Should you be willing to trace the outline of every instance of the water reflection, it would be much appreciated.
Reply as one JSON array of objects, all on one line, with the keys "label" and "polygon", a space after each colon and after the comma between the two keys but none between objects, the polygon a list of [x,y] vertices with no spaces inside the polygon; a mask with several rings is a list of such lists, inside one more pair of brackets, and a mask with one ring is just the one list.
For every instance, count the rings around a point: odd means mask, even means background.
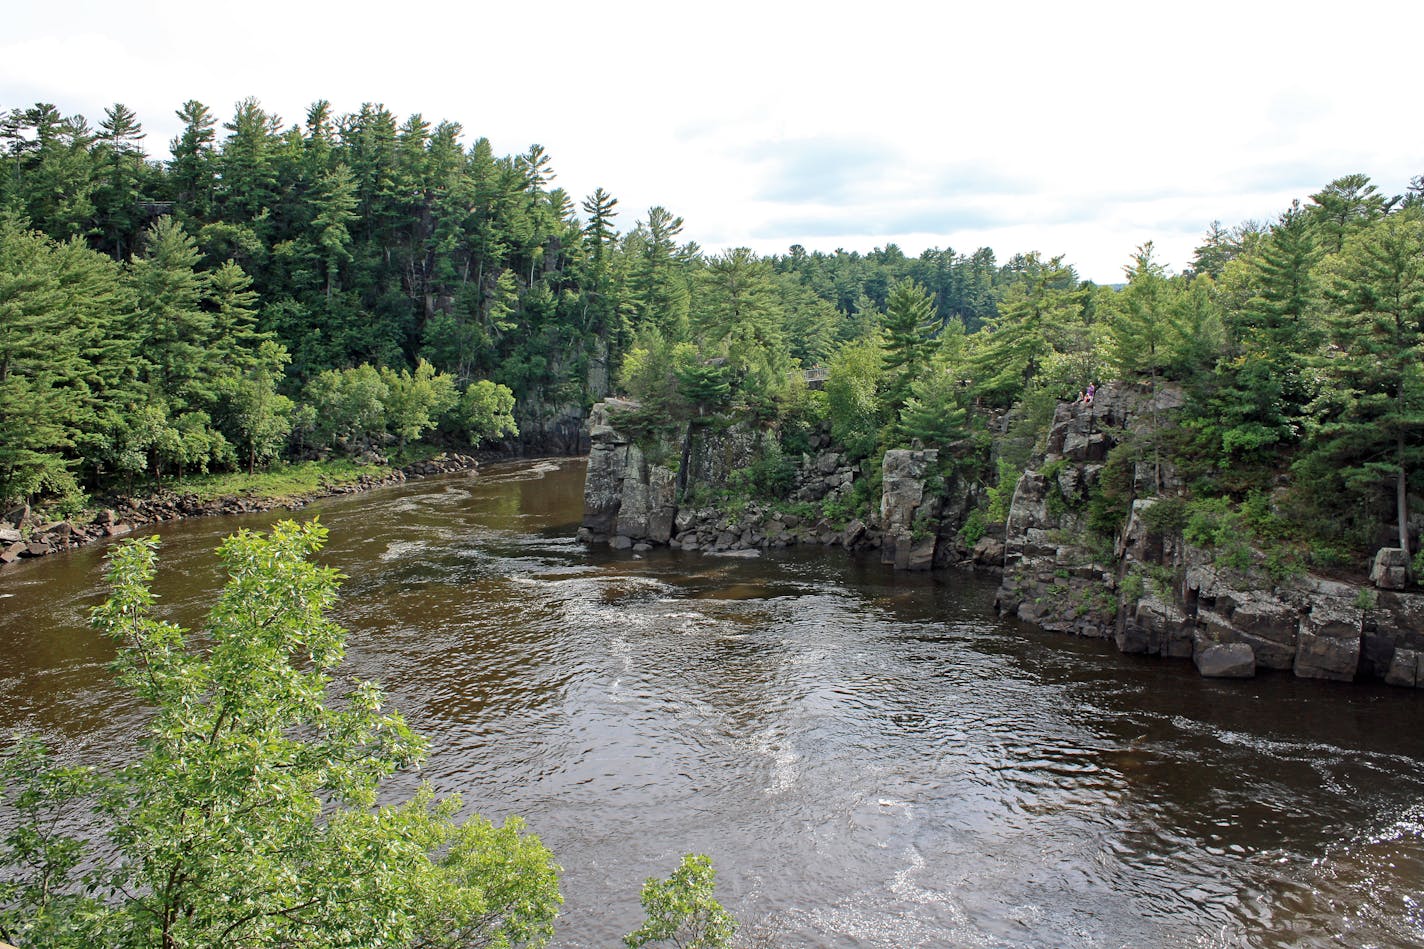
[{"label": "water reflection", "polygon": [[[1419,756],[1424,697],[1381,688],[1332,686],[1275,677],[1248,683],[1206,683],[1182,664],[1122,658],[1104,644],[1039,633],[991,619],[992,584],[963,575],[899,576],[837,552],[783,551],[750,561],[655,550],[642,557],[583,549],[570,541],[581,509],[582,463],[556,460],[447,477],[314,505],[332,535],[323,559],[347,575],[338,619],[351,629],[350,672],[381,679],[434,750],[423,777],[489,815],[524,814],[566,866],[561,946],[609,946],[637,923],[640,880],[667,872],[686,850],[712,854],[728,907],[787,946],[1404,944],[1424,942],[1418,899],[1424,877],[1424,772]],[[46,731],[75,752],[120,756],[142,713],[111,689],[102,670],[111,650],[83,624],[101,596],[99,552],[82,550],[5,573],[0,632],[1,727]],[[210,551],[234,521],[197,521],[166,526],[159,590],[181,623],[196,623],[218,582]],[[277,514],[243,520],[262,527]]]}]

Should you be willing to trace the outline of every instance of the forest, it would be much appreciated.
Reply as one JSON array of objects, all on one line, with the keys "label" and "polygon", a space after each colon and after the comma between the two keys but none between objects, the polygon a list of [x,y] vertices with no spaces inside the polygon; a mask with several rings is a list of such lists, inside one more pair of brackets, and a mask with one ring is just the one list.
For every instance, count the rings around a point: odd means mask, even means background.
[{"label": "forest", "polygon": [[[225,121],[195,100],[177,110],[183,130],[155,160],[138,115],[117,103],[95,124],[45,103],[0,112],[0,488],[5,503],[42,503],[60,515],[83,509],[90,494],[212,470],[254,470],[283,459],[398,452],[415,443],[472,444],[507,441],[558,411],[580,412],[611,393],[636,398],[643,430],[682,437],[741,422],[768,432],[768,452],[742,484],[771,495],[810,431],[820,426],[872,470],[885,449],[918,443],[946,448],[946,477],[975,476],[1007,491],[1055,403],[1104,378],[1182,387],[1188,400],[1182,423],[1143,447],[1173,461],[1198,507],[1304,564],[1357,568],[1381,542],[1414,550],[1424,416],[1424,177],[1393,196],[1359,172],[1339,176],[1266,221],[1208,225],[1189,267],[1171,273],[1148,244],[1125,250],[1123,282],[1109,287],[1082,280],[1062,256],[931,249],[911,258],[896,247],[759,256],[744,248],[709,254],[684,237],[685,221],[663,206],[629,214],[605,191],[569,196],[542,146],[504,157],[455,122],[397,117],[377,103],[340,116],[322,99],[291,125],[249,98]],[[807,388],[802,369],[825,369],[825,390]],[[990,434],[989,421],[1007,417],[1009,438]]]}]

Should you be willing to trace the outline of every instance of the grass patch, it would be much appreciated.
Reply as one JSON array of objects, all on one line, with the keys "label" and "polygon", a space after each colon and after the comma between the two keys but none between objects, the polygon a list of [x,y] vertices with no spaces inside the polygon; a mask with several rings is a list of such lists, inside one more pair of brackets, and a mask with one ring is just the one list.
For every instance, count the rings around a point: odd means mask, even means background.
[{"label": "grass patch", "polygon": [[206,500],[236,497],[278,502],[305,497],[337,487],[358,482],[362,476],[380,477],[392,471],[389,466],[356,463],[346,458],[275,465],[267,470],[254,473],[226,473],[191,476],[167,482],[166,487],[174,493]]}]

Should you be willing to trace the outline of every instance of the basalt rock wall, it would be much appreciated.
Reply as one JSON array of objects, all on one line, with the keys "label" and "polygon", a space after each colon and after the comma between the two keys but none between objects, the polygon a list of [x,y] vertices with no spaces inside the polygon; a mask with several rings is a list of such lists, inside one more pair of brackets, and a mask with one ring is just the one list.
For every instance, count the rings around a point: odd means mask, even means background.
[{"label": "basalt rock wall", "polygon": [[[1155,506],[1185,493],[1174,472],[1147,448],[1113,459],[1113,449],[1126,444],[1148,445],[1144,438],[1170,421],[1183,402],[1179,390],[1112,385],[1099,389],[1094,404],[1059,405],[1041,459],[1018,480],[1005,529],[1003,578],[996,602],[999,611],[1051,630],[1112,640],[1122,652],[1193,660],[1203,676],[1247,677],[1262,669],[1289,671],[1303,677],[1345,681],[1376,679],[1401,686],[1424,687],[1424,596],[1399,589],[1384,551],[1373,582],[1348,583],[1307,574],[1274,582],[1254,566],[1223,567],[1214,552],[1193,546],[1152,512]],[[1125,481],[1132,497],[1127,517],[1111,538],[1088,527],[1088,499],[1105,475]]]},{"label": "basalt rock wall", "polygon": [[[866,464],[850,461],[824,431],[812,434],[809,450],[796,459],[791,483],[782,498],[755,498],[731,507],[707,503],[677,503],[677,476],[671,465],[650,462],[648,453],[618,427],[619,414],[635,409],[634,403],[611,399],[593,406],[589,429],[590,450],[585,491],[585,513],[579,536],[583,542],[638,549],[659,545],[718,554],[752,556],[760,549],[805,544],[834,545],[856,550],[879,550],[884,561],[902,570],[925,570],[969,556],[956,535],[977,496],[977,487],[945,491],[936,450],[890,451],[882,461],[883,494],[868,518],[833,517],[868,473]],[[689,480],[699,485],[718,489],[759,457],[771,436],[735,426],[723,431],[698,433],[689,450]],[[679,446],[663,444],[656,453],[661,458],[680,458]]]}]

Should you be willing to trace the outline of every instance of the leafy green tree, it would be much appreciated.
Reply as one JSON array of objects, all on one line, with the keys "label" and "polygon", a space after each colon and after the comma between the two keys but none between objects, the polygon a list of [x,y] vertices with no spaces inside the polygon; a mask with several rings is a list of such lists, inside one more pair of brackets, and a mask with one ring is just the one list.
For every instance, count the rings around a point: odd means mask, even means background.
[{"label": "leafy green tree", "polygon": [[115,411],[123,398],[122,384],[131,367],[131,349],[121,332],[121,323],[131,315],[132,301],[123,288],[116,264],[75,241],[59,244],[25,226],[22,220],[0,211],[0,500],[12,501],[43,492],[74,495],[78,489],[71,472],[84,451],[94,449],[106,415]]},{"label": "leafy green tree", "polygon": [[232,120],[223,126],[229,133],[217,157],[218,174],[216,196],[221,217],[230,223],[252,225],[264,240],[270,237],[268,209],[277,202],[278,170],[274,158],[281,121],[279,117],[263,110],[255,98],[245,98],[238,103]]},{"label": "leafy green tree", "polygon": [[356,220],[356,205],[355,182],[348,167],[343,163],[339,163],[331,170],[323,174],[317,182],[312,202],[316,214],[312,223],[316,244],[320,248],[322,265],[326,274],[325,293],[329,301],[336,288],[341,266],[354,260],[349,226]]},{"label": "leafy green tree", "polygon": [[120,102],[105,111],[105,119],[100,123],[95,150],[98,181],[94,197],[99,245],[118,259],[124,259],[140,227],[143,213],[140,206],[143,189],[149,170],[141,144],[146,135],[134,112]]},{"label": "leafy green tree", "polygon": [[305,388],[304,398],[316,411],[318,423],[317,434],[319,441],[329,446],[342,442],[353,448],[359,445],[367,449],[386,431],[389,388],[379,370],[366,363],[352,369],[324,371],[311,380]]},{"label": "leafy green tree", "polygon": [[956,318],[945,335],[948,345],[942,345],[920,373],[911,380],[909,396],[900,412],[895,428],[895,442],[905,446],[917,440],[927,447],[943,447],[966,437],[969,393],[963,379],[962,342],[956,343],[956,338],[962,341],[962,326]]},{"label": "leafy green tree", "polygon": [[827,408],[835,440],[846,448],[848,454],[855,459],[867,457],[875,451],[883,421],[883,352],[878,340],[872,337],[844,345],[832,360],[825,385]]},{"label": "leafy green tree", "polygon": [[82,116],[62,117],[53,104],[38,103],[22,113],[22,128],[28,131],[31,142],[18,154],[16,191],[24,212],[35,226],[50,236],[60,240],[87,236],[95,214],[94,197],[98,174],[91,148],[95,140],[94,132]]},{"label": "leafy green tree", "polygon": [[730,946],[737,929],[736,921],[715,898],[715,870],[707,855],[686,854],[678,867],[665,881],[650,877],[641,889],[640,902],[646,916],[645,922],[638,929],[624,937],[623,944],[631,949],[667,942],[678,949],[725,949]]},{"label": "leafy green tree", "polygon": [[731,384],[738,403],[763,420],[774,414],[774,398],[783,386],[790,363],[783,332],[784,313],[770,266],[746,248],[737,248],[711,258],[700,273],[693,325],[694,338],[702,358],[725,360],[718,374]]},{"label": "leafy green tree", "polygon": [[[229,579],[200,637],[153,615],[156,541],[135,541],[115,549],[108,574],[113,594],[95,613],[95,624],[118,643],[118,680],[154,711],[136,761],[114,771],[59,766],[33,741],[4,763],[3,783],[20,819],[0,843],[0,860],[9,872],[0,889],[0,936],[26,945],[144,947],[213,946],[538,946],[548,941],[559,903],[556,868],[548,851],[512,817],[499,827],[477,816],[460,823],[458,797],[439,801],[427,786],[405,803],[375,807],[383,780],[419,762],[427,748],[373,682],[353,681],[339,697],[331,692],[347,634],[326,616],[335,603],[338,574],[309,562],[326,538],[320,525],[285,522],[266,536],[239,531],[218,549]],[[106,846],[92,849],[63,833],[56,818],[84,803],[92,807],[108,830]]]},{"label": "leafy green tree", "polygon": [[145,253],[129,262],[129,278],[138,303],[138,323],[133,333],[142,363],[141,378],[163,397],[184,405],[207,381],[208,347],[213,339],[214,317],[204,304],[209,290],[207,279],[198,268],[200,256],[195,242],[171,216],[162,217],[147,231]]},{"label": "leafy green tree", "polygon": [[210,220],[216,187],[215,166],[215,131],[216,119],[206,105],[196,100],[189,100],[175,113],[184,124],[183,130],[170,144],[171,161],[169,165],[169,176],[172,192],[185,219],[202,223]]},{"label": "leafy green tree", "polygon": [[277,391],[283,369],[291,359],[279,343],[269,340],[262,343],[251,368],[239,375],[230,377],[221,384],[221,401],[227,430],[241,457],[245,459],[248,473],[253,473],[259,464],[265,465],[277,456],[292,430],[294,402]]},{"label": "leafy green tree", "polygon": [[1175,338],[1170,313],[1172,291],[1164,267],[1155,259],[1152,241],[1138,247],[1125,271],[1129,281],[1122,293],[1121,304],[1108,323],[1109,355],[1112,366],[1125,378],[1148,376],[1155,382],[1171,363],[1173,356],[1171,345]]},{"label": "leafy green tree", "polygon": [[[1294,445],[1302,435],[1306,407],[1315,393],[1307,365],[1322,338],[1319,312],[1320,292],[1315,268],[1320,256],[1309,219],[1297,206],[1286,212],[1249,261],[1248,298],[1223,316],[1228,348],[1213,378],[1204,381],[1197,397],[1203,407],[1191,424],[1216,443],[1207,448],[1222,468],[1254,462],[1269,464],[1283,447]],[[1200,341],[1206,334],[1200,327],[1185,326],[1184,339]]]},{"label": "leafy green tree", "polygon": [[649,209],[647,223],[641,222],[629,236],[627,249],[634,257],[629,289],[634,310],[633,327],[653,326],[670,338],[686,339],[690,299],[688,264],[694,252],[687,248],[679,248],[676,241],[684,227],[684,221],[660,206]]},{"label": "leafy green tree", "polygon": [[487,380],[478,380],[468,386],[461,395],[457,412],[463,434],[473,446],[518,434],[518,427],[513,415],[515,397],[507,387]]},{"label": "leafy green tree", "polygon": [[459,400],[454,377],[437,372],[432,364],[422,358],[413,374],[408,370],[381,369],[381,378],[388,390],[385,401],[387,426],[402,447],[409,441],[417,440],[426,432],[435,428],[441,418],[458,404]]}]

